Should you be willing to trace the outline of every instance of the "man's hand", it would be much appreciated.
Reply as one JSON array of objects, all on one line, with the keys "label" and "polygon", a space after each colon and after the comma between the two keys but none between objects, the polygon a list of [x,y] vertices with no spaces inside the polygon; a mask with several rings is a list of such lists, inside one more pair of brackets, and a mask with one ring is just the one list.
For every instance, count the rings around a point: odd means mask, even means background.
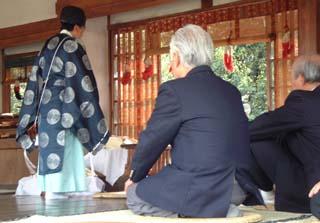
[{"label": "man's hand", "polygon": [[134,184],[134,182],[129,179],[125,182],[125,192],[127,192],[128,187]]},{"label": "man's hand", "polygon": [[309,198],[311,198],[315,195],[320,191],[320,180],[318,183],[314,185],[314,187],[310,190],[309,194]]}]

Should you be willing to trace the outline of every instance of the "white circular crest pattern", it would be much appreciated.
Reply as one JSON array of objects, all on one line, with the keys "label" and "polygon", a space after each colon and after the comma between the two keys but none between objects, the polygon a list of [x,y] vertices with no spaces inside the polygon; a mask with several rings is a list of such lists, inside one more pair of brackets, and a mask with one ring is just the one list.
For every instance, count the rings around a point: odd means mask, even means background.
[{"label": "white circular crest pattern", "polygon": [[92,70],[92,69],[88,56],[85,54],[82,58],[82,60],[87,70]]},{"label": "white circular crest pattern", "polygon": [[62,115],[62,119],[61,123],[64,128],[71,128],[74,122],[73,116],[69,113],[65,113],[63,114]]},{"label": "white circular crest pattern", "polygon": [[105,134],[105,133],[107,130],[105,119],[101,119],[98,123],[97,128],[99,133],[101,134]]},{"label": "white circular crest pattern", "polygon": [[19,123],[22,128],[26,128],[28,124],[31,117],[29,114],[25,114],[25,116],[24,114],[20,121],[20,123]]},{"label": "white circular crest pattern", "polygon": [[59,99],[63,102],[64,102],[64,98],[65,90],[61,90],[59,94]]},{"label": "white circular crest pattern", "polygon": [[87,92],[92,92],[94,90],[93,87],[90,77],[88,75],[84,77],[83,78],[81,82],[82,88]]},{"label": "white circular crest pattern", "polygon": [[60,131],[57,135],[57,144],[61,146],[64,146],[65,144],[65,130]]},{"label": "white circular crest pattern", "polygon": [[51,100],[52,94],[50,90],[49,89],[45,89],[44,93],[43,94],[42,104],[46,104]]},{"label": "white circular crest pattern", "polygon": [[28,90],[25,92],[24,99],[24,104],[27,105],[31,105],[33,102],[35,94],[34,93],[32,90]]},{"label": "white circular crest pattern", "polygon": [[59,111],[60,110],[54,109],[52,109],[48,112],[47,117],[47,122],[51,125],[53,125],[59,122],[61,117],[61,115]]},{"label": "white circular crest pattern", "polygon": [[29,77],[29,80],[32,81],[36,81],[37,79],[37,72],[39,68],[39,67],[35,65],[35,66],[32,67],[31,73]]},{"label": "white circular crest pattern", "polygon": [[74,99],[75,97],[75,93],[72,87],[68,87],[65,89],[64,96],[64,102],[67,103],[71,103]]},{"label": "white circular crest pattern", "polygon": [[52,68],[53,72],[57,73],[61,71],[63,68],[63,62],[60,57],[55,57],[54,62],[53,60]]},{"label": "white circular crest pattern", "polygon": [[19,139],[20,140],[18,140],[21,145],[23,149],[27,149],[32,146],[33,143],[31,139],[28,135],[24,134],[26,135],[22,135]]},{"label": "white circular crest pattern", "polygon": [[72,40],[67,40],[64,44],[63,46],[64,50],[68,53],[72,53],[76,51],[78,49],[78,45],[76,41]]},{"label": "white circular crest pattern", "polygon": [[65,81],[63,79],[59,79],[54,82],[54,86],[65,86]]},{"label": "white circular crest pattern", "polygon": [[46,62],[44,57],[42,56],[39,61],[39,65],[42,70],[44,70],[45,64]]},{"label": "white circular crest pattern", "polygon": [[92,117],[93,116],[95,111],[94,107],[92,103],[88,101],[84,102],[80,105],[80,110],[83,116],[83,117],[88,118]]},{"label": "white circular crest pattern", "polygon": [[47,167],[52,170],[57,169],[60,164],[61,160],[59,156],[60,155],[58,155],[55,153],[51,153],[47,158]]},{"label": "white circular crest pattern", "polygon": [[44,132],[40,134],[39,137],[39,144],[41,148],[46,148],[48,146],[49,142],[49,137],[47,133]]},{"label": "white circular crest pattern", "polygon": [[49,42],[47,46],[48,49],[51,50],[55,49],[59,42],[59,37],[55,37],[53,38],[49,41]]},{"label": "white circular crest pattern", "polygon": [[72,77],[76,74],[77,70],[77,69],[76,65],[72,62],[68,61],[67,63],[66,61],[65,68],[65,74],[67,78],[71,78]]}]

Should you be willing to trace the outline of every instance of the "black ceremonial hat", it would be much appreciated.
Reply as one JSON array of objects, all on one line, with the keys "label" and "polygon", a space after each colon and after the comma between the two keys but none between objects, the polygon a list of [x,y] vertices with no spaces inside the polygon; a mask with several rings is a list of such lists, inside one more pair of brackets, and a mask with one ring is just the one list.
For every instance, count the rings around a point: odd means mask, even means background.
[{"label": "black ceremonial hat", "polygon": [[86,17],[84,12],[81,8],[74,6],[65,6],[62,10],[60,16],[60,21],[63,23],[71,24],[74,25],[85,26],[86,21]]}]

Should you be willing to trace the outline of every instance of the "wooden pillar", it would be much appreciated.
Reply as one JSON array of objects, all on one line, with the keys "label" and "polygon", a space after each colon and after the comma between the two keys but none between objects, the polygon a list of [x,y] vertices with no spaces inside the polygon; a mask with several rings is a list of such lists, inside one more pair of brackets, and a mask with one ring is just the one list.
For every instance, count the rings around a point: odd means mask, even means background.
[{"label": "wooden pillar", "polygon": [[310,54],[316,54],[314,53],[320,54],[320,0],[298,0],[299,24],[299,55]]},{"label": "wooden pillar", "polygon": [[1,80],[0,87],[0,101],[1,99],[0,108],[0,113],[4,112],[3,111],[3,103],[4,99],[3,94],[3,82],[5,74],[4,57],[4,49],[0,49],[0,82]]},{"label": "wooden pillar", "polygon": [[201,8],[204,9],[212,8],[213,4],[213,0],[201,0]]}]

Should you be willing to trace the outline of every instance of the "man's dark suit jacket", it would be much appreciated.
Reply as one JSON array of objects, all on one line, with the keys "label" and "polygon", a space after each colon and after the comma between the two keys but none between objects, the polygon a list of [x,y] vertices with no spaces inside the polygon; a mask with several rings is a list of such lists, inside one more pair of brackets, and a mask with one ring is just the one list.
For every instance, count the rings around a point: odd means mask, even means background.
[{"label": "man's dark suit jacket", "polygon": [[[279,162],[279,164],[276,168],[276,178],[274,183],[276,184],[276,197],[278,190],[278,195],[280,200],[288,199],[287,204],[294,202],[300,203],[299,199],[295,201],[290,197],[295,194],[308,193],[301,191],[294,191],[294,188],[305,188],[309,191],[320,179],[320,92],[320,87],[317,87],[314,91],[308,91],[296,90],[291,92],[287,98],[284,105],[274,111],[266,113],[258,117],[250,126],[250,132],[251,142],[263,141],[273,139],[280,143],[286,149],[288,156],[295,158],[289,162],[295,161],[298,165],[302,166],[303,175],[298,179],[298,173],[291,173],[295,170],[289,168],[287,163],[283,162]],[[306,194],[304,194],[306,200],[308,199]],[[310,208],[306,206],[306,211]],[[291,182],[295,182],[293,186]]]},{"label": "man's dark suit jacket", "polygon": [[[145,130],[141,133],[138,145],[132,161],[132,169],[136,171],[131,180],[139,183],[137,189],[137,196],[155,206],[187,216],[198,217],[225,217],[229,207],[233,185],[236,165],[235,158],[245,161],[239,165],[243,177],[247,163],[249,151],[249,139],[248,122],[243,107],[239,91],[233,86],[215,75],[209,66],[200,66],[191,70],[185,78],[178,79],[167,82],[161,85],[154,110]],[[165,167],[156,175],[147,177],[148,171],[169,143],[172,147],[171,153],[172,164]],[[250,185],[246,177],[242,178],[237,182]]]}]

